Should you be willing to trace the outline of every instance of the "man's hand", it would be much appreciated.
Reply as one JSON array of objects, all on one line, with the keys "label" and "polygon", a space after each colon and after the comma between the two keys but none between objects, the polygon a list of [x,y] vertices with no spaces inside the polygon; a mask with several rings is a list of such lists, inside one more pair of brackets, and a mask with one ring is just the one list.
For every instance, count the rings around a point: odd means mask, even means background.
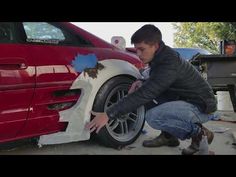
[{"label": "man's hand", "polygon": [[143,81],[138,80],[134,82],[131,86],[128,92],[128,94],[132,93],[133,92],[139,88],[140,86],[141,88],[142,82]]},{"label": "man's hand", "polygon": [[106,113],[100,113],[91,111],[91,114],[95,116],[93,120],[85,125],[85,128],[90,130],[90,133],[92,133],[95,129],[97,134],[99,132],[101,128],[105,126],[109,119]]}]

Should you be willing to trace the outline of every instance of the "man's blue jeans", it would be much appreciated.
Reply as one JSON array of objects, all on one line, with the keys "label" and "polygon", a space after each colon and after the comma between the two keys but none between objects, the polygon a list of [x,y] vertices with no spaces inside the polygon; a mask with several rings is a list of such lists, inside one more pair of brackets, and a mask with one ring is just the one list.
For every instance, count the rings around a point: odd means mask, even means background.
[{"label": "man's blue jeans", "polygon": [[182,140],[188,139],[197,134],[201,131],[200,130],[199,126],[194,123],[203,123],[207,122],[210,118],[210,116],[211,115],[200,112],[196,105],[183,101],[170,101],[172,102],[167,102],[157,106],[147,111],[146,115],[145,116],[147,122],[152,128],[167,132],[176,137]]}]

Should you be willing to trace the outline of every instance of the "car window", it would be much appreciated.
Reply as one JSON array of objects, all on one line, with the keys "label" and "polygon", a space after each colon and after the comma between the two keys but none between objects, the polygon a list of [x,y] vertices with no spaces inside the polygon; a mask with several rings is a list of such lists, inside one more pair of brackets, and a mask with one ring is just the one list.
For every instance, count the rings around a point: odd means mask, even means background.
[{"label": "car window", "polygon": [[26,42],[31,43],[44,44],[48,44],[68,46],[91,47],[94,46],[88,41],[82,37],[77,34],[75,34],[61,26],[55,23],[39,22],[23,22],[23,28],[25,32],[26,38]]},{"label": "car window", "polygon": [[23,25],[26,35],[27,38],[26,39],[27,42],[48,43],[57,44],[61,41],[63,41],[66,39],[62,31],[58,28],[48,23],[44,22],[24,22]]},{"label": "car window", "polygon": [[0,25],[0,43],[10,43],[14,41],[15,41],[14,26],[14,24],[9,22],[1,22]]}]

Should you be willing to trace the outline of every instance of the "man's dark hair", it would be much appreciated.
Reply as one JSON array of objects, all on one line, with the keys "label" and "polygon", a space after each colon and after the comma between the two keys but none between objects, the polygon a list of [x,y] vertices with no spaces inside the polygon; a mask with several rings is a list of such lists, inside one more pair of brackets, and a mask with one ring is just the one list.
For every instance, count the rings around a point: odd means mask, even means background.
[{"label": "man's dark hair", "polygon": [[144,42],[147,44],[153,44],[158,43],[158,44],[160,43],[162,39],[162,35],[160,30],[155,26],[151,24],[148,24],[143,26],[133,34],[131,38],[131,44],[139,43]]}]

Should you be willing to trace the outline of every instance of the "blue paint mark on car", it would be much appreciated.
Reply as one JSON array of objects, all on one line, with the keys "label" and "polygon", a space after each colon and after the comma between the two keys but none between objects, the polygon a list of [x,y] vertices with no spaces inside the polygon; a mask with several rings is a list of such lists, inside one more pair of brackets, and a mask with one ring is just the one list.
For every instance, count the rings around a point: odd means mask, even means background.
[{"label": "blue paint mark on car", "polygon": [[72,59],[72,65],[75,69],[78,72],[82,72],[86,69],[91,68],[95,68],[97,64],[98,60],[95,54],[91,54],[85,55],[77,54],[77,55],[73,61]]}]

